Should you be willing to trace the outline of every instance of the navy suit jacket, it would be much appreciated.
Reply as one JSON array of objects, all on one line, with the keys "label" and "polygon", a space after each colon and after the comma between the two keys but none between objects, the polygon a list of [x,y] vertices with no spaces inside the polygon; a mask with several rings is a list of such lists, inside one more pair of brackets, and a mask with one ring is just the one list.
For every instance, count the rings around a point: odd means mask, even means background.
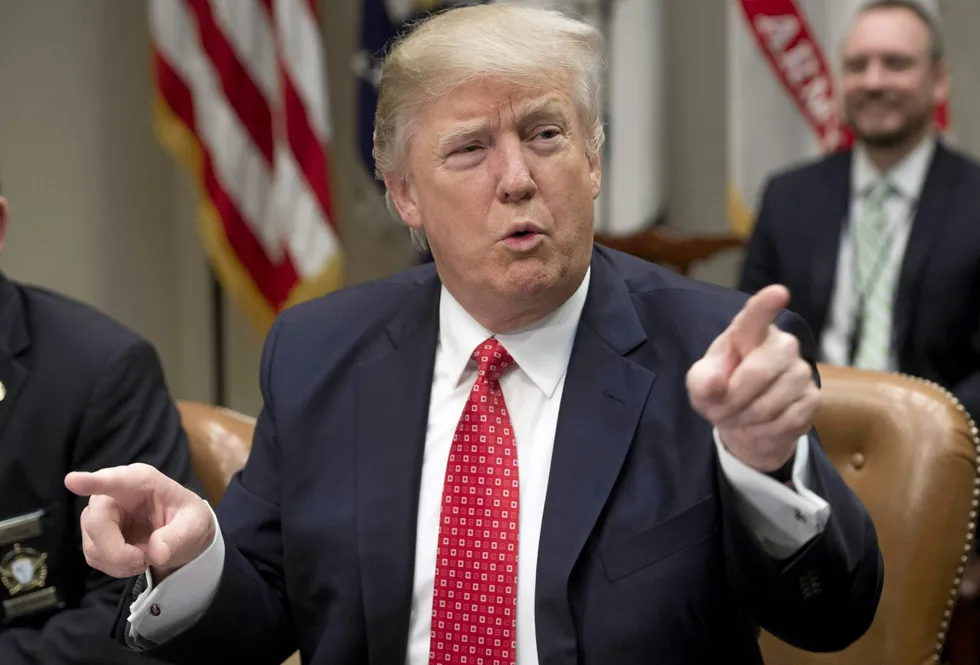
[{"label": "navy suit jacket", "polygon": [[[618,252],[596,248],[589,291],[569,363],[558,423],[537,561],[536,626],[540,664],[760,663],[756,630],[761,625],[792,643],[815,650],[837,650],[859,637],[873,620],[884,574],[874,526],[812,437],[812,488],[830,502],[833,513],[824,532],[790,560],[772,560],[740,519],[730,487],[720,471],[710,425],[691,409],[685,387],[686,372],[744,304],[744,295],[691,281]],[[193,627],[151,653],[175,663],[245,662],[274,665],[298,647],[306,663],[321,665],[404,665],[412,599],[417,507],[431,383],[438,334],[440,282],[430,263],[379,282],[350,288],[284,312],[270,332],[260,373],[265,405],[246,468],[234,479],[217,512],[227,545],[224,573],[211,607]],[[785,312],[779,322],[799,336],[805,356],[812,357],[814,343],[801,319]]]},{"label": "navy suit jacket", "polygon": [[[900,371],[937,382],[955,393],[975,420],[980,420],[980,173],[980,165],[939,143],[930,165],[909,236],[895,299],[893,338]],[[849,212],[852,152],[836,154],[776,176],[766,187],[753,234],[747,247],[739,288],[749,294],[775,282],[786,285],[792,292],[791,309],[802,316],[819,340],[826,328],[836,276],[840,238]]]},{"label": "navy suit jacket", "polygon": [[[0,663],[6,665],[131,665],[147,661],[114,643],[106,635],[126,583],[91,569],[83,557],[79,518],[89,499],[72,495],[63,482],[68,471],[90,471],[138,462],[149,464],[182,483],[195,485],[188,446],[156,352],[148,342],[91,307],[42,289],[17,284],[0,275],[0,424],[0,522],[40,511],[39,530],[13,538],[7,529],[0,530],[0,567],[5,567],[18,547],[44,555],[47,572],[42,588],[15,593],[0,584]],[[17,612],[17,601],[33,593],[55,593],[56,604],[37,604],[35,611]]]}]

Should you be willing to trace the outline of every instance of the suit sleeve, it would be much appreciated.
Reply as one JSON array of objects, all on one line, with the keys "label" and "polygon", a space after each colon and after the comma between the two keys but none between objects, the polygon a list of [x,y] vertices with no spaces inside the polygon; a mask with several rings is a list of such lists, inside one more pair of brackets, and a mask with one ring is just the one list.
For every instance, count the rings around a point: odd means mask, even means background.
[{"label": "suit sleeve", "polygon": [[[952,391],[976,423],[980,423],[980,368],[976,368],[973,372],[953,387]],[[980,358],[980,320],[978,320],[971,341],[971,353],[973,358]]]},{"label": "suit sleeve", "polygon": [[[74,470],[93,471],[105,467],[141,462],[153,465],[169,476],[185,484],[191,481],[191,466],[188,449],[177,410],[170,397],[156,353],[148,343],[139,341],[128,344],[108,365],[96,382],[79,430],[70,467]],[[16,628],[0,632],[0,663],[8,665],[118,665],[144,663],[137,655],[119,647],[107,636],[126,582],[111,578],[84,565],[81,544],[79,517],[88,500],[76,497],[73,504],[75,532],[70,535],[78,545],[78,574],[84,574],[84,592],[78,607],[58,612],[39,629]]]},{"label": "suit sleeve", "polygon": [[[883,563],[874,526],[864,506],[843,480],[825,454],[815,431],[811,431],[809,440],[810,468],[809,489],[830,504],[829,517],[821,533],[788,559],[774,558],[765,551],[761,542],[747,526],[738,508],[738,500],[724,474],[719,473],[726,554],[730,584],[740,603],[758,625],[788,643],[808,651],[825,652],[843,649],[864,634],[873,620],[881,594],[883,579]],[[783,313],[776,323],[801,339],[801,354],[813,364],[815,341],[798,315]]]},{"label": "suit sleeve", "polygon": [[773,211],[775,194],[773,183],[769,182],[765,187],[760,207],[750,236],[745,249],[745,254],[738,282],[738,289],[743,292],[752,294],[771,284],[779,282],[778,265],[775,247]]},{"label": "suit sleeve", "polygon": [[271,330],[264,349],[261,371],[261,384],[264,406],[258,418],[249,459],[244,469],[233,478],[216,512],[225,544],[221,577],[210,605],[196,622],[178,635],[160,645],[127,640],[128,603],[137,595],[132,582],[116,622],[115,631],[116,640],[134,649],[145,650],[155,658],[179,665],[212,664],[220,662],[278,665],[297,649],[297,641],[287,603],[284,577],[279,497],[279,458],[277,445],[275,404],[272,386],[273,357],[280,328],[280,318]]}]

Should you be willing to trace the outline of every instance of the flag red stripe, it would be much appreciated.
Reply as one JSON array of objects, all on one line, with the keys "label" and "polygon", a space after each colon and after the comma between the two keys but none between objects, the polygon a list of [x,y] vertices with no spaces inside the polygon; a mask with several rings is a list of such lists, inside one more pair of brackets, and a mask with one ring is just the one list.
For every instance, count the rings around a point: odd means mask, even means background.
[{"label": "flag red stripe", "polygon": [[[742,0],[738,3],[744,15],[748,29],[784,90],[825,149],[832,150],[848,146],[852,139],[834,110],[834,80],[824,52],[805,16],[794,0]],[[791,73],[788,65],[790,52],[807,54],[806,67],[798,67]],[[777,25],[791,27],[794,31],[789,37],[770,40],[769,34],[775,31]]]},{"label": "flag red stripe", "polygon": [[281,66],[280,70],[281,74],[287,135],[289,144],[298,165],[320,205],[325,218],[331,226],[335,226],[331,203],[328,166],[324,147],[320,142],[310,123],[306,110],[285,68]]},{"label": "flag red stripe", "polygon": [[191,133],[197,138],[197,130],[192,97],[190,90],[183,81],[158,50],[153,48],[153,66],[158,90],[174,113],[184,124]]},{"label": "flag red stripe", "polygon": [[300,280],[288,257],[284,255],[282,263],[277,265],[272,263],[229,197],[225,193],[217,179],[209,155],[205,162],[204,176],[206,189],[222,220],[227,240],[229,244],[254,281],[256,286],[272,307],[278,311],[285,303],[293,286]]},{"label": "flag red stripe", "polygon": [[317,0],[307,0],[309,7],[310,12],[312,17],[319,23],[319,13],[317,5]]},{"label": "flag red stripe", "polygon": [[272,113],[268,102],[249,73],[238,59],[237,55],[215,20],[208,0],[186,0],[198,19],[202,46],[212,62],[219,77],[223,91],[230,105],[234,109],[256,146],[266,159],[270,166],[274,160],[274,141],[272,127]]},{"label": "flag red stripe", "polygon": [[194,135],[203,159],[201,163],[204,188],[220,217],[227,241],[265,299],[277,310],[285,303],[291,290],[298,281],[298,274],[287,256],[281,264],[273,264],[230,198],[217,179],[210,154],[197,136],[191,91],[180,77],[169,65],[159,52],[154,49],[154,61],[158,88],[164,100],[177,117]]}]

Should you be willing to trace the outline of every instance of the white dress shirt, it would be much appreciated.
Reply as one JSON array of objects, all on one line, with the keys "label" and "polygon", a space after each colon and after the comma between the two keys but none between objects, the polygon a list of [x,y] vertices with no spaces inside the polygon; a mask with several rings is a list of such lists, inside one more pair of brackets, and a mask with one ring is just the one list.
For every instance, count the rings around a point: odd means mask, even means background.
[{"label": "white dress shirt", "polygon": [[[929,135],[913,151],[886,173],[881,173],[873,164],[862,146],[855,147],[851,173],[851,196],[848,219],[840,240],[836,273],[827,326],[821,340],[821,356],[824,361],[837,365],[849,365],[849,341],[857,315],[853,276],[853,222],[861,217],[867,197],[875,183],[885,177],[894,189],[885,206],[888,224],[895,229],[891,248],[879,279],[886,280],[900,271],[918,201],[936,146],[936,139]],[[898,370],[897,351],[893,345],[889,353],[889,371]]]},{"label": "white dress shirt", "polygon": [[[535,631],[534,600],[539,538],[566,369],[590,282],[590,270],[574,295],[547,318],[517,332],[495,335],[517,364],[499,380],[510,413],[517,445],[520,474],[520,489],[516,665],[538,665]],[[476,376],[476,363],[469,358],[474,349],[493,334],[474,320],[444,287],[441,294],[439,332],[423,461],[418,515],[414,584],[406,665],[428,665],[438,529],[444,477],[454,432]],[[808,438],[799,439],[793,477],[797,492],[748,467],[726,451],[715,434],[715,441],[723,470],[734,486],[744,518],[773,556],[787,557],[823,530],[829,515],[829,505],[804,487],[808,466]],[[206,552],[154,588],[148,579],[147,590],[131,605],[130,629],[142,637],[161,644],[187,628],[205,611],[216,591],[223,567],[224,545],[219,529],[214,541]],[[154,604],[161,609],[157,617],[147,610]]]}]

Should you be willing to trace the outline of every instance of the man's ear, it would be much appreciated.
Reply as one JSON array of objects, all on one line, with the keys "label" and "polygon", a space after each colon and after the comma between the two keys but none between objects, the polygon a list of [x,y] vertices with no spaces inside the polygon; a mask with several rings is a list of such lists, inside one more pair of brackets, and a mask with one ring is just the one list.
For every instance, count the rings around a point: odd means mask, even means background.
[{"label": "man's ear", "polygon": [[945,60],[941,60],[935,64],[936,83],[933,92],[933,103],[937,106],[941,105],[949,101],[950,84],[950,73],[949,68]]},{"label": "man's ear", "polygon": [[393,173],[384,175],[385,185],[389,196],[404,223],[414,229],[421,229],[422,225],[419,213],[416,193],[407,176],[403,174]]},{"label": "man's ear", "polygon": [[4,245],[7,230],[8,214],[8,202],[4,197],[0,196],[0,251],[2,251]]},{"label": "man's ear", "polygon": [[592,194],[593,200],[597,198],[601,190],[602,170],[601,156],[598,152],[593,156],[589,158],[589,166],[590,178],[592,186],[591,190]]}]

